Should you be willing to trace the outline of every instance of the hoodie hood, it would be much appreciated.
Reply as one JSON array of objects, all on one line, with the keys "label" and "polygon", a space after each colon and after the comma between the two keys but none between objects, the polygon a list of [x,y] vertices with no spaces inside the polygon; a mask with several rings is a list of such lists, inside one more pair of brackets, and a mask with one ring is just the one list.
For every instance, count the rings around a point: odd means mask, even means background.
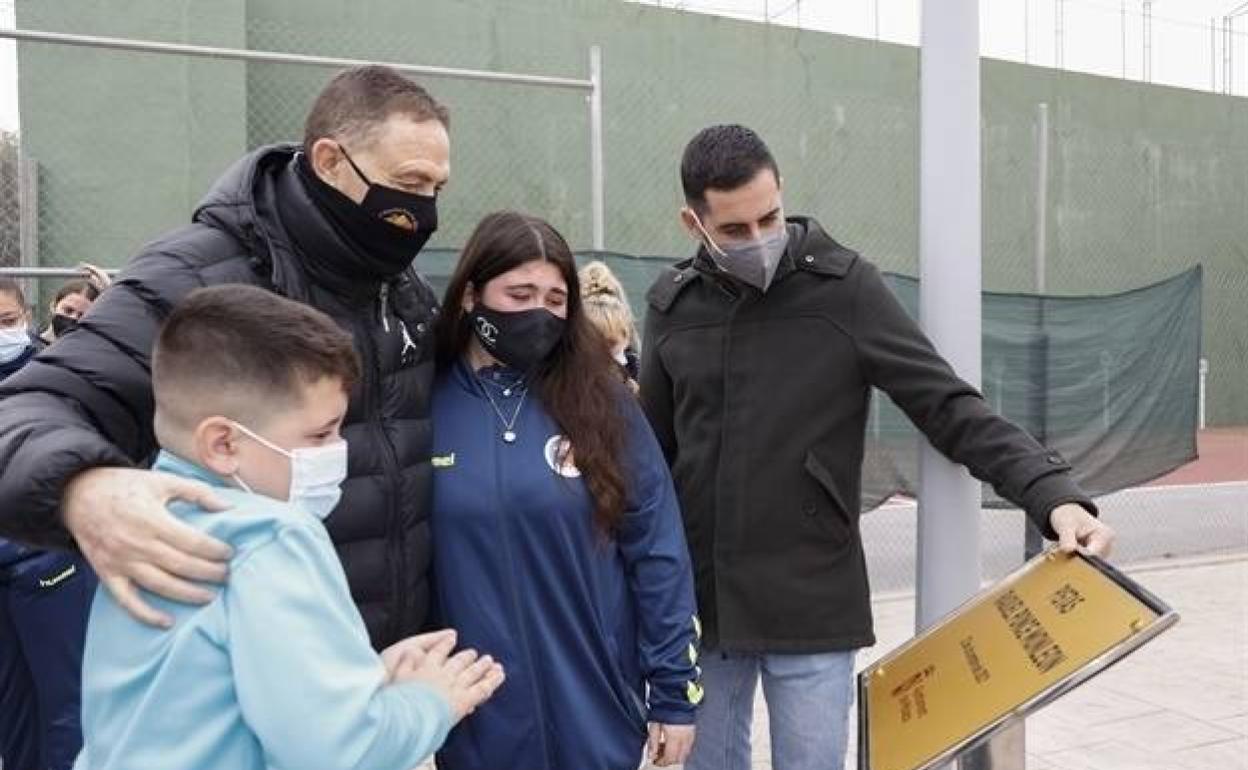
[{"label": "hoodie hood", "polygon": [[193,221],[225,231],[246,246],[262,275],[268,270],[272,287],[283,295],[301,301],[309,301],[312,284],[350,300],[374,297],[382,281],[366,268],[368,261],[348,236],[337,229],[313,200],[298,169],[301,147],[295,143],[264,146],[242,157],[218,179],[195,211]]}]

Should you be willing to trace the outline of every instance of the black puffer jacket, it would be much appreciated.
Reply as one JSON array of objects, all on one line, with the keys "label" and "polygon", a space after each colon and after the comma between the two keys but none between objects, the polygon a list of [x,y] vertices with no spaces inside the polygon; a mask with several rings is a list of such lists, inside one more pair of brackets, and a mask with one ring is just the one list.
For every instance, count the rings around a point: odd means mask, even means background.
[{"label": "black puffer jacket", "polygon": [[259,150],[242,159],[222,177],[195,214],[194,223],[146,246],[76,328],[0,386],[0,536],[47,547],[72,545],[57,516],[65,483],[78,471],[97,466],[145,466],[155,451],[149,355],[160,322],[184,295],[201,286],[231,283],[260,285],[323,310],[353,334],[363,365],[363,378],[352,395],[343,433],[350,445],[349,474],[341,503],[327,521],[357,604],[377,648],[421,629],[428,611],[430,551],[428,499],[431,489],[429,395],[434,373],[430,328],[437,311],[435,295],[412,270],[386,279],[369,273],[355,248],[319,212],[297,170],[296,146],[276,146]]}]

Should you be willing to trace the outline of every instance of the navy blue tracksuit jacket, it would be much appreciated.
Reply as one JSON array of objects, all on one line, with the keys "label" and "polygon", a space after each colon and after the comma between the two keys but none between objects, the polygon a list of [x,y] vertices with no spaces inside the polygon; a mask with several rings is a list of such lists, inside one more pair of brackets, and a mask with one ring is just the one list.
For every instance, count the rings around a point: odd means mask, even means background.
[{"label": "navy blue tracksuit jacket", "polygon": [[[81,746],[80,709],[80,673],[87,618],[97,580],[82,556],[66,552],[37,550],[0,538],[0,757],[6,770],[68,770]],[[0,366],[0,381],[31,360],[39,343],[32,339],[32,348],[20,357]]]},{"label": "navy blue tracksuit jacket", "polygon": [[[474,374],[462,362],[441,375],[434,392],[434,503],[432,512],[436,613],[442,624],[457,629],[460,644],[494,656],[504,665],[508,679],[494,697],[452,731],[437,761],[443,770],[635,770],[639,763],[648,723],[691,724],[702,695],[696,663],[698,630],[690,562],[672,482],[663,455],[637,403],[622,387],[619,392],[630,426],[625,468],[630,485],[627,518],[615,539],[604,538],[594,522],[592,499],[573,463],[559,463],[561,434],[533,391],[523,397],[515,373],[494,367]],[[516,435],[514,444],[503,441],[504,424],[486,396],[486,387]]]}]

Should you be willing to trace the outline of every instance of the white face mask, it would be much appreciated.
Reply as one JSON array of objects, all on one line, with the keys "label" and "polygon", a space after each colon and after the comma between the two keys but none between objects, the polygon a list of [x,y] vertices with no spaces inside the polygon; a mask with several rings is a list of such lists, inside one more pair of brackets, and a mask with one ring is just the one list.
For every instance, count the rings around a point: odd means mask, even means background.
[{"label": "white face mask", "polygon": [[[347,442],[342,440],[318,447],[302,447],[291,450],[284,449],[257,434],[241,424],[234,422],[235,427],[264,446],[289,458],[291,462],[288,501],[300,507],[322,520],[330,514],[341,498],[341,485],[346,478],[348,462]],[[233,478],[245,491],[252,492],[251,488],[236,473]]]},{"label": "white face mask", "polygon": [[27,325],[23,324],[15,327],[0,329],[0,363],[8,363],[16,359],[24,353],[27,348],[32,347]]},{"label": "white face mask", "polygon": [[773,279],[787,247],[788,239],[787,226],[781,225],[780,229],[757,240],[735,245],[722,247],[713,240],[695,213],[694,219],[706,240],[708,251],[719,269],[756,288],[765,293]]}]

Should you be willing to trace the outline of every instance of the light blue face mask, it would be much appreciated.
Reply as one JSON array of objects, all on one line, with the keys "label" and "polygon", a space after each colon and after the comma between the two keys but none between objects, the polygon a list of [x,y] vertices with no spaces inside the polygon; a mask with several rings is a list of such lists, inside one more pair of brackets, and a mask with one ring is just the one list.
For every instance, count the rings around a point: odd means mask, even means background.
[{"label": "light blue face mask", "polygon": [[[301,447],[287,451],[240,424],[234,421],[235,427],[264,446],[289,458],[291,462],[288,501],[320,519],[324,520],[334,509],[342,496],[341,485],[347,476],[348,458],[348,446],[345,440],[317,447]],[[247,492],[253,491],[236,473],[232,479]]]},{"label": "light blue face mask", "polygon": [[0,329],[0,363],[8,363],[15,360],[25,352],[27,348],[32,347],[27,325],[18,326]]}]

